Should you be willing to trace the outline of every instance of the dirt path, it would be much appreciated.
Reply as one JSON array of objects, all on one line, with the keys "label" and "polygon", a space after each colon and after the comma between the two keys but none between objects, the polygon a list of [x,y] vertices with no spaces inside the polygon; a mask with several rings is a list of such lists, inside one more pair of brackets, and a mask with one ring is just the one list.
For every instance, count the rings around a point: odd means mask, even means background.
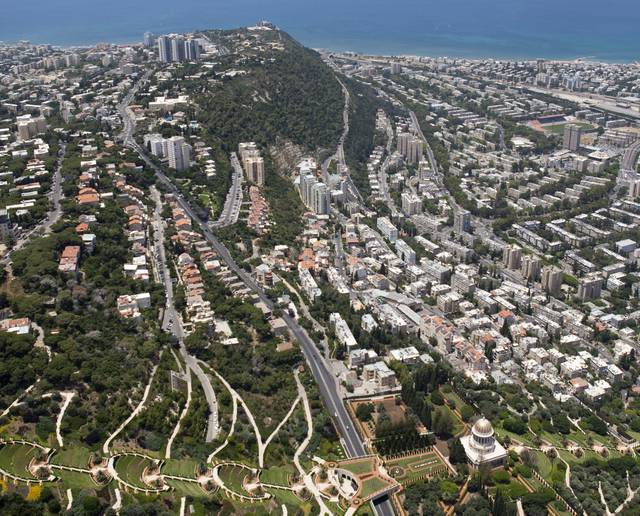
[{"label": "dirt path", "polygon": [[179,432],[182,420],[185,418],[189,410],[192,397],[192,387],[191,370],[188,368],[186,372],[187,378],[187,397],[185,405],[182,411],[170,437],[167,443],[165,454],[165,458],[167,459],[171,458],[171,450],[173,442],[177,436]]},{"label": "dirt path", "polygon": [[49,363],[52,358],[52,352],[50,347],[45,344],[44,339],[44,330],[39,325],[34,322],[31,323],[38,335],[36,339],[35,347],[43,348],[46,352],[48,357]]},{"label": "dirt path", "polygon": [[[264,455],[268,446],[273,439],[288,420],[301,400],[299,395],[294,401],[289,411],[288,412],[279,424],[274,430],[264,443],[262,450],[262,454]],[[260,462],[264,462],[264,456],[258,461]]]},{"label": "dirt path", "polygon": [[238,411],[238,405],[237,398],[232,395],[232,402],[233,406],[232,419],[230,430],[224,442],[215,450],[208,456],[207,462],[212,462],[214,457],[227,446],[234,432],[237,419]]},{"label": "dirt path", "polygon": [[314,497],[320,508],[320,515],[332,514],[326,506],[318,488],[313,481],[312,474],[307,474],[300,461],[300,457],[308,445],[313,436],[313,423],[312,416],[307,394],[302,383],[299,378],[299,372],[296,370],[294,374],[300,398],[302,399],[307,427],[307,435],[295,452],[294,457],[294,463],[299,473],[303,479],[305,486]]},{"label": "dirt path", "polygon": [[[108,454],[111,443],[122,431],[143,409],[149,394],[152,383],[159,365],[155,365],[152,370],[147,386],[145,388],[143,396],[137,407],[133,410],[131,414],[108,438],[105,442],[102,449],[104,454]],[[158,362],[159,364],[163,351],[162,349]]]},{"label": "dirt path", "polygon": [[0,417],[1,417],[7,416],[11,409],[18,405],[22,399],[23,398],[35,387],[40,380],[39,378],[35,383],[26,388],[25,391],[18,396],[0,415]]},{"label": "dirt path", "polygon": [[[263,469],[263,462],[259,459],[264,457],[264,443],[259,429],[251,411],[242,398],[220,374],[215,369],[211,369],[213,372],[225,386],[233,398],[237,399],[237,402],[242,406],[249,421],[253,428],[256,439],[258,445],[259,467]],[[208,367],[203,361],[202,364]]]},{"label": "dirt path", "polygon": [[119,489],[120,488],[115,488],[114,492],[115,494],[116,500],[112,507],[112,508],[118,515],[122,505],[122,500],[121,493]]},{"label": "dirt path", "polygon": [[63,399],[63,403],[62,405],[56,421],[56,436],[58,444],[61,448],[64,446],[63,438],[61,434],[61,426],[62,420],[67,409],[72,400],[75,395],[75,392],[60,392]]}]

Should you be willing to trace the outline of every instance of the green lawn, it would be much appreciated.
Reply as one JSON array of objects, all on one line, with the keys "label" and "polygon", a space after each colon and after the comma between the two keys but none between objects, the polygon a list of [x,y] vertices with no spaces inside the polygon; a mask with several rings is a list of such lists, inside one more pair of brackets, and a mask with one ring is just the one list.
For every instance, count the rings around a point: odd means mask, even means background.
[{"label": "green lawn", "polygon": [[300,509],[304,510],[304,514],[317,514],[317,512],[311,512],[311,502],[304,502],[291,491],[275,489],[266,490],[278,500],[279,505],[284,504],[288,507],[289,514],[295,514]]},{"label": "green lawn", "polygon": [[294,474],[293,468],[288,466],[284,466],[282,467],[273,467],[266,469],[262,470],[260,474],[260,481],[264,483],[287,486],[289,485],[289,477]]},{"label": "green lawn", "polygon": [[89,460],[91,453],[89,449],[81,447],[74,446],[67,448],[63,448],[56,450],[51,459],[52,463],[66,466],[82,468],[88,468]]},{"label": "green lawn", "polygon": [[142,474],[145,468],[151,466],[152,464],[150,460],[145,458],[131,455],[119,456],[115,463],[115,468],[121,479],[134,486],[145,489],[150,488],[142,480]]},{"label": "green lawn", "polygon": [[531,452],[535,458],[536,469],[541,476],[547,480],[549,480],[550,476],[553,466],[550,460],[543,452],[539,451],[535,451],[531,450]]},{"label": "green lawn", "polygon": [[533,446],[532,435],[528,433],[521,435],[508,431],[503,428],[495,426],[495,433],[498,438],[502,439],[503,437],[508,435],[512,441],[517,441],[522,443],[528,446]]},{"label": "green lawn", "polygon": [[243,487],[243,482],[245,477],[251,473],[248,469],[235,466],[223,466],[218,471],[220,477],[227,488],[240,494],[247,494]]},{"label": "green lawn", "polygon": [[349,463],[340,463],[339,467],[348,471],[356,475],[359,475],[371,472],[374,468],[374,462],[373,458],[368,458],[360,460]]},{"label": "green lawn", "polygon": [[508,485],[504,486],[497,487],[502,490],[504,495],[505,495],[513,500],[515,500],[519,498],[528,492],[527,488],[523,484],[517,480],[513,479]]},{"label": "green lawn", "polygon": [[12,445],[5,445],[0,448],[0,468],[9,473],[20,477],[29,478],[34,478],[27,469],[28,466],[35,453],[35,448],[31,446],[19,444]]},{"label": "green lawn", "polygon": [[162,473],[167,475],[178,476],[186,478],[195,478],[196,473],[196,469],[199,464],[197,460],[185,459],[168,459],[163,465],[161,469]]},{"label": "green lawn", "polygon": [[209,496],[200,487],[198,484],[190,482],[179,481],[171,479],[165,481],[168,485],[175,489],[178,494],[185,496],[191,496],[195,498],[200,497],[204,497]]},{"label": "green lawn", "polygon": [[581,457],[577,457],[570,452],[562,450],[563,451],[559,451],[559,455],[571,464],[576,463],[582,463],[588,459],[593,458],[600,460],[606,460],[600,456],[592,450],[586,450]]},{"label": "green lawn", "polygon": [[[542,126],[544,127],[545,132],[549,132],[553,134],[559,135],[563,135],[565,125],[570,122],[562,123]],[[584,131],[588,131],[594,127],[590,124],[582,122],[575,121],[570,123],[572,124],[580,126]]]},{"label": "green lawn", "polygon": [[366,498],[383,489],[389,487],[389,484],[378,477],[377,476],[373,476],[364,481],[363,482],[362,489],[360,495],[362,498]]},{"label": "green lawn", "polygon": [[97,486],[93,481],[90,474],[86,474],[77,472],[54,469],[53,474],[61,479],[64,484],[65,488],[88,489],[96,488]]}]

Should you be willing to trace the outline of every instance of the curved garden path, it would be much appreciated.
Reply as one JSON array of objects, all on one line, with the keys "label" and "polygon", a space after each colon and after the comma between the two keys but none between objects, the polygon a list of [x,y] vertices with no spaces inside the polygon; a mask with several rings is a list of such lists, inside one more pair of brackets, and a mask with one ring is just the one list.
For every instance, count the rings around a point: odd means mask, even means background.
[{"label": "curved garden path", "polygon": [[177,436],[179,432],[182,420],[185,418],[189,410],[192,397],[192,388],[191,369],[188,367],[186,372],[187,378],[187,397],[185,405],[182,411],[170,437],[167,443],[165,454],[165,458],[167,459],[171,458],[171,450],[173,442]]},{"label": "curved garden path", "polygon": [[61,426],[62,420],[67,409],[72,400],[75,395],[75,392],[60,392],[63,399],[63,403],[62,405],[56,421],[56,438],[58,443],[61,448],[64,446],[63,438],[61,434]]},{"label": "curved garden path", "polygon": [[[156,373],[159,365],[154,365],[147,385],[145,388],[143,396],[139,403],[128,418],[108,437],[103,446],[102,450],[104,454],[109,454],[109,448],[112,442],[124,429],[144,408],[147,399]],[[162,350],[158,359],[158,364],[159,364],[164,350]]]},{"label": "curved garden path", "polygon": [[296,368],[294,375],[300,398],[302,399],[307,427],[307,435],[295,452],[294,457],[294,463],[304,482],[305,486],[313,495],[320,508],[320,515],[332,514],[325,504],[320,492],[314,482],[312,477],[312,473],[307,474],[300,461],[300,457],[308,445],[313,435],[313,421],[307,394],[305,389],[299,377],[299,372]]}]

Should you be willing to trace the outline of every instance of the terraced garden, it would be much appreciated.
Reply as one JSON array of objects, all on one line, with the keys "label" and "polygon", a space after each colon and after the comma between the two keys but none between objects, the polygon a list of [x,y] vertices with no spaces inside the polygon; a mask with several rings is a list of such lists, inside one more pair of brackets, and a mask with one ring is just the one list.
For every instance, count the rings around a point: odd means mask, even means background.
[{"label": "terraced garden", "polygon": [[251,470],[237,466],[225,466],[227,465],[221,467],[218,471],[220,478],[224,483],[227,488],[240,494],[251,495],[243,488],[243,481],[246,476],[251,474]]},{"label": "terraced garden", "polygon": [[152,462],[148,459],[143,457],[132,455],[124,455],[117,458],[115,462],[115,468],[120,478],[124,481],[136,487],[143,489],[149,489],[149,486],[142,481],[142,474],[145,468],[152,466]]},{"label": "terraced garden", "polygon": [[196,478],[196,470],[199,463],[195,460],[183,459],[179,460],[173,459],[169,459],[164,462],[161,469],[161,473],[165,475],[178,476],[186,478]]},{"label": "terraced garden", "polygon": [[55,476],[61,479],[65,486],[71,486],[75,488],[82,488],[90,489],[98,487],[93,481],[91,475],[73,471],[69,471],[57,469],[54,469],[53,472]]},{"label": "terraced garden", "polygon": [[176,492],[184,496],[190,496],[195,498],[200,497],[204,497],[208,496],[206,492],[201,489],[197,483],[176,480],[174,479],[168,479],[164,482],[176,490]]},{"label": "terraced garden", "polygon": [[65,466],[81,468],[88,468],[89,461],[91,453],[89,449],[78,447],[70,447],[56,450],[51,459],[51,464],[65,465]]},{"label": "terraced garden", "polygon": [[392,477],[402,483],[410,482],[425,475],[429,474],[433,475],[437,471],[444,465],[438,456],[433,452],[429,452],[417,456],[407,457],[396,459],[386,462],[385,466]]},{"label": "terraced garden", "polygon": [[8,473],[19,477],[28,478],[36,478],[27,470],[28,466],[36,451],[36,447],[22,444],[12,444],[0,447],[0,468]]},{"label": "terraced garden", "polygon": [[286,466],[282,467],[273,467],[266,469],[262,470],[260,474],[260,481],[263,483],[278,485],[289,486],[289,478],[294,475],[293,467]]}]

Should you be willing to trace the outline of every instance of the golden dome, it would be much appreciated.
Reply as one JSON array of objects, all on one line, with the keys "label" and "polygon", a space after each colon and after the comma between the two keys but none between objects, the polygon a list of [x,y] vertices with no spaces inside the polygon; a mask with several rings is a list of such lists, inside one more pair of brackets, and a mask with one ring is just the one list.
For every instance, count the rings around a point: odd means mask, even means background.
[{"label": "golden dome", "polygon": [[487,437],[492,436],[494,432],[491,424],[489,420],[483,417],[479,418],[473,426],[472,431],[475,435],[482,437]]}]

